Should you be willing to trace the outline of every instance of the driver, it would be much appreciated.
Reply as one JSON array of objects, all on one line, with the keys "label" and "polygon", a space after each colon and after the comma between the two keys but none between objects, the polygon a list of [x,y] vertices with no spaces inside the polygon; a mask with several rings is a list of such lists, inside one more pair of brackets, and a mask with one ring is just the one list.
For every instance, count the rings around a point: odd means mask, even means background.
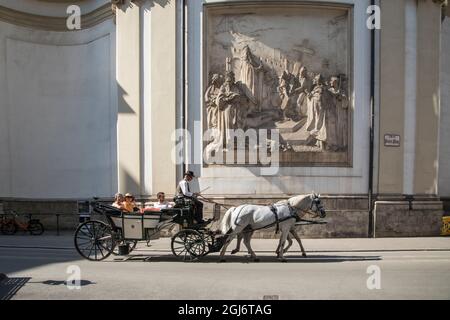
[{"label": "driver", "polygon": [[177,195],[183,197],[189,198],[194,202],[195,208],[195,214],[194,218],[197,222],[201,224],[206,222],[203,219],[203,203],[197,199],[197,197],[198,193],[195,193],[191,192],[189,183],[195,176],[193,172],[192,171],[188,171],[184,173],[184,178],[179,183],[177,189]]}]

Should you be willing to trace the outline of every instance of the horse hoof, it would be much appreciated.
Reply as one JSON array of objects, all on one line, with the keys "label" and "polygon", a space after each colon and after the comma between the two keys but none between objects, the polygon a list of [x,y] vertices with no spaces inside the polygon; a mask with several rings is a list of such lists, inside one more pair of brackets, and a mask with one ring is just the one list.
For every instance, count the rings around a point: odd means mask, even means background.
[{"label": "horse hoof", "polygon": [[287,262],[287,259],[286,258],[279,258],[280,262],[285,262],[283,263]]},{"label": "horse hoof", "polygon": [[306,254],[302,254],[302,256],[306,258],[308,256]]},{"label": "horse hoof", "polygon": [[220,258],[219,263],[223,263],[226,262],[226,259],[221,259]]},{"label": "horse hoof", "polygon": [[260,262],[260,259],[258,258],[254,258],[253,261],[256,262]]},{"label": "horse hoof", "polygon": [[231,251],[232,256],[233,255],[239,252],[240,251],[235,249]]}]

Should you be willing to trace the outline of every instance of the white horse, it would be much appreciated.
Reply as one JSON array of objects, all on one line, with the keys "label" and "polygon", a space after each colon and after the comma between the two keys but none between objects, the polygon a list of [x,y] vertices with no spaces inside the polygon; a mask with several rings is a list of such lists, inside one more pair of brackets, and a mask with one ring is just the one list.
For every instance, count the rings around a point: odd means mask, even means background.
[{"label": "white horse", "polygon": [[258,261],[255,253],[251,247],[250,243],[253,232],[259,229],[275,229],[281,232],[280,240],[276,250],[277,256],[280,260],[285,261],[284,254],[289,247],[283,248],[290,232],[297,239],[304,253],[303,247],[294,227],[297,218],[301,218],[307,213],[324,218],[326,214],[319,196],[314,194],[301,195],[277,202],[272,206],[250,205],[243,205],[231,208],[226,212],[221,222],[221,231],[226,237],[225,241],[220,253],[220,261],[224,261],[224,255],[229,244],[235,237],[241,234],[249,253],[254,260]]}]

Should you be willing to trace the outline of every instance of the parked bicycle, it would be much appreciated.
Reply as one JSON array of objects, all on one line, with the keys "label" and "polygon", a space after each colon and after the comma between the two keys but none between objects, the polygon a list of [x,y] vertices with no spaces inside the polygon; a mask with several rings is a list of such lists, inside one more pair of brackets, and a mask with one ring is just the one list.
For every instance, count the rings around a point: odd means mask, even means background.
[{"label": "parked bicycle", "polygon": [[1,230],[2,234],[9,235],[14,235],[19,229],[25,232],[29,232],[32,235],[40,235],[45,231],[43,224],[37,219],[31,219],[31,215],[28,216],[28,221],[21,221],[15,218],[19,216],[15,211],[10,211],[9,215],[13,217],[9,218],[5,214],[1,220]]}]

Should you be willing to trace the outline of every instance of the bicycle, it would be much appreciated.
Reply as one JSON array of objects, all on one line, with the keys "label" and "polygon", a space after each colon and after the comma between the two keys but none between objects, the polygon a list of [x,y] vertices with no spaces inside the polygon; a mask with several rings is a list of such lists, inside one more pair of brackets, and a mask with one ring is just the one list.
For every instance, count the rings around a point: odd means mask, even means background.
[{"label": "bicycle", "polygon": [[9,235],[13,235],[19,230],[23,231],[28,232],[32,235],[40,235],[45,231],[43,224],[37,219],[32,219],[30,214],[27,222],[22,222],[17,220],[18,215],[15,211],[10,211],[10,213],[13,217],[8,219],[5,214],[2,220],[1,225],[1,230],[2,234]]}]

